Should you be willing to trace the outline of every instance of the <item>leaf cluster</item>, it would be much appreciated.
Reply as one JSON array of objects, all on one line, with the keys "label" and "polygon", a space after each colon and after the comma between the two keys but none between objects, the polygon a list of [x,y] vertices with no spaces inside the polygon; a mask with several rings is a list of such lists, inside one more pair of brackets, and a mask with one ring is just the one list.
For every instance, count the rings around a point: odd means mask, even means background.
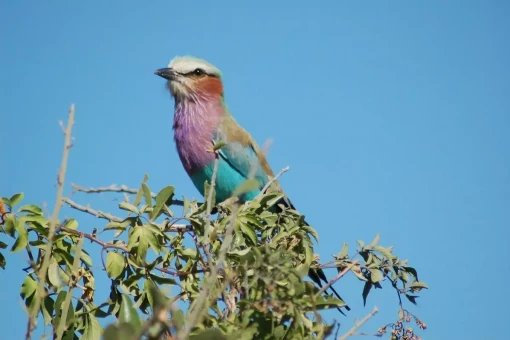
[{"label": "leaf cluster", "polygon": [[[0,249],[9,248],[7,239],[12,239],[11,253],[25,251],[30,261],[20,293],[29,312],[37,299],[41,299],[40,318],[58,339],[112,339],[166,338],[188,333],[190,339],[322,339],[333,333],[335,325],[322,319],[322,310],[346,306],[344,301],[319,291],[319,287],[305,278],[311,266],[315,266],[312,241],[319,239],[316,232],[297,211],[280,206],[275,210],[283,195],[279,193],[267,193],[242,205],[234,201],[217,205],[217,216],[210,215],[207,204],[185,199],[181,203],[182,213],[177,217],[173,186],[168,186],[153,194],[145,178],[135,196],[117,205],[126,216],[120,217],[102,213],[65,201],[74,208],[107,220],[102,230],[91,230],[73,218],[58,222],[53,241],[47,279],[42,291],[38,290],[39,274],[48,240],[48,220],[39,206],[24,205],[14,210],[23,200],[23,193],[4,199],[0,232],[8,238],[0,240]],[[365,302],[372,288],[382,288],[381,283],[386,279],[398,292],[414,304],[419,290],[427,287],[418,278],[417,271],[393,254],[392,247],[381,247],[377,238],[366,246],[361,240],[355,253],[350,254],[346,244],[329,264],[318,265],[319,268],[334,267],[340,272],[348,268],[363,282],[363,298]],[[93,266],[90,247],[92,243],[100,246],[101,263]],[[110,287],[97,287],[94,280],[99,275],[108,275]],[[110,289],[109,297],[104,301],[96,301],[96,289]],[[113,315],[117,321],[103,330],[99,320]],[[6,259],[0,250],[0,266],[5,269]]]}]

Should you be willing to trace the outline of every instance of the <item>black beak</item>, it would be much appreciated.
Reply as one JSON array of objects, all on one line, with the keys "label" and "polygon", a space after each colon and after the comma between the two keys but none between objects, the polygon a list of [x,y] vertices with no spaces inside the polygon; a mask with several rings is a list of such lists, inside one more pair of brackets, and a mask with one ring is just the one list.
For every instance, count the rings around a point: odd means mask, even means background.
[{"label": "black beak", "polygon": [[168,80],[175,80],[177,75],[172,68],[162,68],[157,70],[153,73],[159,76]]}]

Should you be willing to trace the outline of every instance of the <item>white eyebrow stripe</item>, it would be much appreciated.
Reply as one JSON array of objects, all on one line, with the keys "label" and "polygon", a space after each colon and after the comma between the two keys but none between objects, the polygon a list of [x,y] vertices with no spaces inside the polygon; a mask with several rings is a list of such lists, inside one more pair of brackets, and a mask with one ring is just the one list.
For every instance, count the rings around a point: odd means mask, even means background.
[{"label": "white eyebrow stripe", "polygon": [[174,69],[177,73],[186,74],[193,72],[197,68],[203,69],[207,74],[216,76],[221,77],[221,72],[218,68],[213,65],[202,59],[197,58],[188,56],[182,57],[176,57],[169,63],[168,67]]}]

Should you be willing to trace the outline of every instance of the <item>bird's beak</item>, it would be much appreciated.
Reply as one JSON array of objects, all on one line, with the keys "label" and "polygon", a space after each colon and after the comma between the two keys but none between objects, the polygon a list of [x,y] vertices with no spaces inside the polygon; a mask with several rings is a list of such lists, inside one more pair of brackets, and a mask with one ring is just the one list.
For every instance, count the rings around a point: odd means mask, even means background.
[{"label": "bird's beak", "polygon": [[157,70],[153,73],[159,76],[168,80],[176,80],[177,74],[172,68],[162,68]]}]

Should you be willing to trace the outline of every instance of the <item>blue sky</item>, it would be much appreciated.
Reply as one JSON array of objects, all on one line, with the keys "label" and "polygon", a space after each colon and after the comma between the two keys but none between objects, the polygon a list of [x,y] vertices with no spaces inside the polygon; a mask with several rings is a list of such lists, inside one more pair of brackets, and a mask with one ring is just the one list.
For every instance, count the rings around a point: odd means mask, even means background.
[{"label": "blue sky", "polygon": [[[146,172],[154,191],[172,183],[180,196],[200,197],[179,163],[171,129],[173,105],[162,79],[152,74],[155,69],[165,66],[176,55],[189,54],[208,59],[223,71],[227,102],[236,119],[262,144],[268,137],[273,139],[269,159],[275,172],[288,164],[291,169],[282,179],[285,190],[322,237],[317,251],[325,259],[339,251],[344,240],[354,247],[356,238],[370,241],[379,231],[383,245],[394,245],[396,254],[409,260],[430,287],[410,310],[420,316],[430,328],[421,335],[429,339],[468,339],[497,338],[506,333],[508,295],[504,292],[509,278],[510,214],[510,49],[509,1],[402,1],[354,2],[334,1],[309,2],[293,1],[222,2],[123,2],[5,1],[0,4],[1,47],[0,62],[0,147],[2,151],[0,195],[8,196],[23,190],[27,202],[54,206],[55,180],[61,156],[62,136],[57,122],[66,118],[69,104],[76,103],[75,143],[71,153],[67,181],[87,186],[125,184],[136,188]],[[0,323],[3,335],[16,340],[24,335],[26,322],[19,295],[26,258],[23,253],[8,254],[7,271],[0,271]],[[397,304],[395,293],[389,288],[373,292],[363,309],[360,282],[349,276],[336,285],[353,309],[341,322],[345,329],[377,305],[382,311],[363,328],[367,333],[396,318]],[[112,212],[116,206],[112,196],[74,195],[73,199]],[[103,224],[66,208],[61,215],[78,217],[85,232]],[[99,274],[98,284],[108,288],[110,282]]]}]

